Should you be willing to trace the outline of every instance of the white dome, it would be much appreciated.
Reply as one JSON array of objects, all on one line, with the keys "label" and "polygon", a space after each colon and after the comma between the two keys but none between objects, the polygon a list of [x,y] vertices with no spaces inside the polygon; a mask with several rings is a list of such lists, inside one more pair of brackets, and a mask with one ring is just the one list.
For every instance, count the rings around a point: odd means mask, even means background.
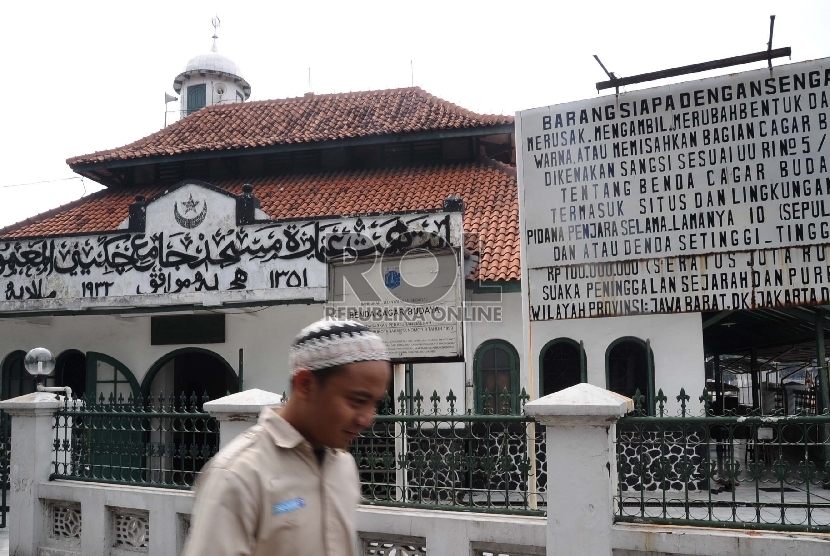
[{"label": "white dome", "polygon": [[210,74],[228,79],[238,84],[244,92],[246,101],[250,96],[251,92],[251,88],[249,84],[244,78],[238,65],[228,58],[216,52],[210,52],[195,56],[188,62],[184,71],[177,76],[174,81],[173,87],[176,93],[181,93],[183,83],[192,76]]},{"label": "white dome", "polygon": [[228,58],[215,52],[209,52],[209,53],[198,55],[191,59],[187,64],[184,73],[203,70],[219,72],[242,78],[244,78],[237,64]]}]

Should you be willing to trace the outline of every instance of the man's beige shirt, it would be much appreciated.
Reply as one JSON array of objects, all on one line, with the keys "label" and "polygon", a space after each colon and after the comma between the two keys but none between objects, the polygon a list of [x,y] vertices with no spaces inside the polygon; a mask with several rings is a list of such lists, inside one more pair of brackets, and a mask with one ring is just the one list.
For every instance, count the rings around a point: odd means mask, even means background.
[{"label": "man's beige shirt", "polygon": [[358,473],[351,454],[342,451],[327,449],[321,466],[308,441],[272,409],[264,409],[260,415],[257,424],[235,439],[216,455],[198,481],[195,507],[184,556],[294,556],[298,555],[353,556],[355,544],[355,511],[360,497]]}]

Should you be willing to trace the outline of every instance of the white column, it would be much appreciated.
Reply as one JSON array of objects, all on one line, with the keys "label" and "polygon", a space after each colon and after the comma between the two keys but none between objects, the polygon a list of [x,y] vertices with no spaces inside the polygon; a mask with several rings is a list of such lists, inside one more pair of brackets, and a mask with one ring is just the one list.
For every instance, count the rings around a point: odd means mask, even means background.
[{"label": "white column", "polygon": [[250,389],[207,402],[203,406],[204,410],[219,421],[220,429],[220,450],[237,436],[256,423],[259,414],[264,408],[281,406],[282,402],[282,395],[258,389]]},{"label": "white column", "polygon": [[38,496],[38,485],[49,480],[53,467],[54,414],[62,405],[55,393],[35,392],[27,395],[0,402],[0,406],[11,418],[10,482],[8,523],[9,531],[9,553],[18,556],[36,556],[45,539],[46,511]]},{"label": "white column", "polygon": [[631,399],[589,384],[583,383],[527,403],[524,410],[546,428],[547,468],[547,556],[612,556],[613,497],[616,491],[617,472],[614,445],[616,421],[634,407]]},{"label": "white column", "polygon": [[[407,494],[407,472],[405,468],[401,468],[398,463],[401,457],[406,454],[407,447],[406,430],[406,425],[403,421],[399,423],[391,423],[394,435],[396,476],[396,493],[395,497],[396,501],[405,501],[408,499]],[[392,393],[392,406],[395,413],[400,407],[397,400],[397,396],[406,391],[405,368],[405,364],[393,364],[393,379],[394,389]],[[407,412],[409,405],[409,399],[403,403]],[[408,392],[408,396],[414,396],[416,392]],[[399,431],[396,426],[400,426]]]}]

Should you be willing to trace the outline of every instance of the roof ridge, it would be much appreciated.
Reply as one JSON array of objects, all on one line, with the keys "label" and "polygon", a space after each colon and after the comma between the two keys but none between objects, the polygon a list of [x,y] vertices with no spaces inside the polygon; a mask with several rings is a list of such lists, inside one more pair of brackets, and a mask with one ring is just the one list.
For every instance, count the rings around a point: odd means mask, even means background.
[{"label": "roof ridge", "polygon": [[469,117],[483,117],[493,119],[511,117],[510,115],[489,114],[476,112],[456,104],[452,102],[432,94],[418,87],[413,87],[418,90],[420,95],[435,102],[441,106],[445,107]]},{"label": "roof ridge", "polygon": [[356,91],[325,93],[320,94],[311,92],[307,92],[300,96],[253,100],[242,103],[233,103],[214,105],[207,108],[220,109],[226,109],[243,105],[275,103],[309,99],[348,98],[354,96],[385,94],[398,92],[409,91],[415,92],[420,91],[425,92],[420,86],[412,86],[410,87],[402,87],[382,89],[371,89]]}]

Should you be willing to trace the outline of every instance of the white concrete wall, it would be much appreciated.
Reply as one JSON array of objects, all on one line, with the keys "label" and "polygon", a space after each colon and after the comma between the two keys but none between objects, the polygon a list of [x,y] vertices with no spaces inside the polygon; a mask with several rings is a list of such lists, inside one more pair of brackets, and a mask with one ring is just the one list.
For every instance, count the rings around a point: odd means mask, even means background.
[{"label": "white concrete wall", "polygon": [[[28,350],[37,346],[47,347],[56,357],[65,350],[74,348],[84,352],[97,351],[118,359],[131,370],[140,384],[151,366],[163,356],[186,345],[150,345],[150,316],[124,316],[92,315],[84,316],[41,317],[30,319],[0,319],[0,360],[13,350]],[[288,390],[288,352],[292,339],[301,328],[321,318],[323,314],[322,304],[298,305],[274,306],[260,310],[252,309],[246,314],[236,310],[226,316],[226,342],[221,344],[206,344],[197,346],[219,354],[238,372],[238,349],[244,349],[244,385],[246,389],[255,387],[281,393]],[[165,395],[171,392],[165,388]]]},{"label": "white concrete wall", "polygon": [[661,388],[668,399],[666,410],[673,414],[681,408],[676,398],[682,387],[690,397],[687,407],[695,414],[702,408],[698,399],[702,393],[705,382],[702,322],[699,312],[672,315],[655,315],[532,322],[531,335],[532,356],[530,362],[538,386],[540,352],[548,341],[562,337],[584,342],[587,364],[587,379],[590,384],[606,388],[605,358],[607,349],[614,340],[630,335],[650,342],[654,357],[655,381],[655,393]]},{"label": "white concrete wall", "polygon": [[[683,386],[691,398],[689,405],[694,412],[699,408],[698,398],[704,388],[704,359],[700,314],[664,315],[538,322],[533,324],[531,358],[523,354],[521,310],[521,292],[498,295],[469,294],[471,303],[497,303],[502,309],[502,321],[466,323],[466,363],[414,364],[413,384],[425,396],[425,406],[434,389],[442,396],[441,411],[449,410],[445,398],[451,388],[457,397],[456,411],[467,411],[465,386],[472,386],[475,350],[485,341],[497,339],[509,342],[520,354],[520,386],[538,395],[540,350],[551,338],[566,337],[585,343],[589,383],[605,387],[605,353],[609,345],[619,337],[630,335],[650,340],[655,360],[655,384],[669,399],[669,411],[675,411],[679,406],[675,398]],[[0,319],[0,360],[13,350],[27,350],[37,346],[48,347],[56,356],[67,349],[101,352],[118,359],[130,369],[140,384],[149,369],[159,358],[185,345],[150,346],[150,316],[120,316],[92,315]],[[287,359],[290,342],[300,329],[323,316],[323,306],[319,304],[276,305],[262,309],[235,310],[226,315],[226,341],[222,344],[208,344],[197,346],[218,353],[238,372],[238,349],[244,349],[244,387],[262,389],[280,393],[289,389]],[[534,373],[531,386],[529,371]]]},{"label": "white concrete wall", "polygon": [[[79,546],[67,546],[52,540],[45,533],[45,546],[53,549],[55,554],[83,554],[87,556],[102,556],[109,554],[111,539],[109,509],[116,508],[148,511],[150,518],[150,555],[169,556],[180,553],[183,541],[180,516],[189,516],[193,508],[193,493],[186,491],[96,484],[67,481],[40,483],[37,491],[39,499],[45,504],[55,501],[80,502],[82,511],[82,537]],[[530,554],[533,548],[546,547],[546,519],[542,518],[360,506],[357,513],[357,531],[369,539],[375,534],[425,539],[429,556],[454,556],[471,554],[471,546],[509,545],[518,553],[524,546]],[[830,551],[830,537],[823,535],[655,526],[621,524],[609,526],[611,528],[613,556],[687,556],[704,554],[710,556],[826,556]],[[47,530],[52,523],[49,515],[45,522]]]},{"label": "white concrete wall", "polygon": [[[432,412],[432,403],[429,399],[435,390],[441,398],[439,406],[439,413],[449,414],[449,405],[446,399],[451,389],[456,398],[455,405],[455,413],[462,413],[466,412],[465,395],[465,363],[424,363],[413,365],[413,388],[414,392],[420,391],[424,398],[423,405],[423,412]],[[395,397],[396,408],[399,407],[397,397],[400,392],[396,390]]]},{"label": "white concrete wall", "polygon": [[[100,352],[119,360],[131,370],[140,384],[154,363],[174,350],[192,346],[180,345],[150,346],[150,315],[90,315],[0,319],[0,361],[11,352],[17,350],[27,351],[36,346],[47,347],[56,357],[68,349]],[[224,358],[238,374],[239,348],[244,350],[244,389],[257,388],[278,393],[289,391],[288,353],[292,339],[301,328],[321,318],[323,314],[323,304],[293,304],[233,311],[226,315],[226,341],[221,344],[201,344],[196,346],[213,352]],[[425,398],[425,406],[434,389],[442,396],[442,412],[448,409],[444,399],[451,388],[458,398],[456,410],[464,412],[464,363],[458,363],[415,365],[414,388],[420,389]],[[158,389],[169,395],[172,390],[172,372],[170,380]],[[164,381],[163,375],[156,375],[160,385]]]},{"label": "white concrete wall", "polygon": [[830,536],[818,534],[785,533],[761,531],[745,531],[684,527],[671,527],[640,525],[617,524],[612,528],[613,556],[662,556],[666,555],[679,556],[705,555],[710,556],[825,556],[830,553]]},{"label": "white concrete wall", "polygon": [[430,556],[458,556],[471,554],[471,543],[497,544],[530,547],[545,547],[546,518],[480,514],[388,508],[373,508],[364,506],[359,509],[357,519],[357,531],[370,538],[372,533],[388,534],[422,538],[426,539],[426,553]]},{"label": "white concrete wall", "polygon": [[[100,352],[118,359],[131,370],[140,384],[153,364],[167,354],[186,345],[150,346],[150,315],[118,315],[65,316],[0,319],[0,360],[14,350],[26,351],[37,346],[48,347],[56,357],[67,349]],[[288,349],[293,338],[300,329],[323,316],[323,304],[296,304],[274,306],[262,309],[236,309],[226,315],[226,341],[222,344],[204,344],[196,346],[214,352],[222,357],[238,372],[238,349],[244,349],[244,389],[259,388],[279,393],[289,390],[289,375],[287,367]],[[500,303],[497,296],[471,296],[476,303],[485,300],[491,303],[499,303],[502,309],[502,322],[465,323],[468,353],[466,363],[414,364],[413,389],[420,389],[425,398],[424,407],[431,407],[428,400],[435,389],[442,398],[441,411],[448,412],[449,408],[445,399],[451,389],[457,398],[455,411],[463,413],[467,408],[465,401],[465,384],[472,384],[474,351],[485,341],[495,339],[506,340],[519,352],[522,369],[526,368],[522,354],[521,293],[503,294]],[[169,382],[159,389],[169,396],[172,388],[172,375]],[[528,388],[526,377],[522,371],[521,386]],[[163,377],[157,374],[156,382],[164,382]]]}]

